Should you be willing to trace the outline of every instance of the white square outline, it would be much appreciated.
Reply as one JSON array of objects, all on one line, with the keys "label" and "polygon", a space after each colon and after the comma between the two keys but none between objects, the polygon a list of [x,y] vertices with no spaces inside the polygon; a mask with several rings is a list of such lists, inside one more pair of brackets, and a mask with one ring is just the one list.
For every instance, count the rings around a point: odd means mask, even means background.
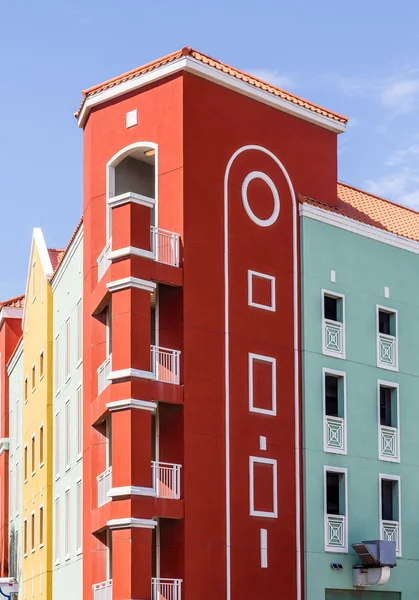
[{"label": "white square outline", "polygon": [[[398,363],[398,310],[387,307],[386,306],[377,304],[376,307],[376,339],[377,367],[383,369],[398,372],[399,368]],[[395,320],[395,335],[393,336],[395,345],[395,366],[387,365],[379,361],[380,351],[380,343],[379,339],[380,335],[379,330],[379,314],[380,310],[394,316]]]},{"label": "white square outline", "polygon": [[[323,481],[323,487],[324,505],[323,509],[324,517],[324,540],[325,552],[342,553],[348,553],[348,470],[349,469],[325,465],[324,464]],[[327,542],[328,536],[327,507],[327,472],[334,473],[338,473],[344,476],[345,514],[340,516],[345,516],[344,528],[345,544],[342,548],[332,546],[334,547],[329,546]]]},{"label": "white square outline", "polygon": [[[276,281],[275,277],[262,273],[251,270],[248,270],[248,306],[254,307],[273,312],[276,312]],[[252,293],[253,289],[253,285],[252,280],[254,276],[265,279],[269,280],[271,283],[271,304],[267,305],[254,302]]]},{"label": "white square outline", "polygon": [[[253,412],[261,414],[265,414],[273,416],[276,416],[277,412],[276,389],[276,360],[275,358],[248,352],[248,374],[249,396],[249,412]],[[258,408],[254,406],[253,401],[253,363],[255,359],[264,362],[270,363],[272,366],[272,408],[268,409]]]},{"label": "white square outline", "polygon": [[[275,459],[265,458],[253,456],[249,456],[249,512],[250,516],[257,516],[269,518],[278,518],[278,500],[277,477],[277,460]],[[257,511],[254,507],[254,463],[261,464],[267,464],[272,465],[273,485],[273,511]]]},{"label": "white square outline", "polygon": [[380,472],[379,475],[379,539],[381,539],[382,520],[382,493],[381,495],[382,479],[387,480],[396,481],[398,485],[397,493],[398,493],[398,509],[399,537],[399,551],[396,550],[396,557],[401,558],[402,556],[402,524],[401,501],[401,476],[395,475],[385,474]]},{"label": "white square outline", "polygon": [[[321,289],[321,294],[322,334],[322,354],[328,356],[332,356],[336,358],[342,359],[346,359],[346,342],[345,319],[345,295],[343,294],[325,289]],[[332,350],[328,350],[326,346],[325,325],[326,321],[324,309],[324,297],[327,296],[341,300],[342,304],[342,352],[337,352]]]},{"label": "white square outline", "polygon": [[[394,382],[390,382],[385,380],[377,379],[377,413],[378,435],[378,460],[383,461],[389,462],[400,463],[400,411],[399,388],[399,384]],[[383,387],[389,388],[395,391],[396,395],[397,434],[397,458],[387,457],[381,454],[381,440],[380,417],[380,388]]]},{"label": "white square outline", "polygon": [[[347,455],[347,428],[346,405],[346,372],[325,367],[322,367],[322,389],[323,411],[323,450],[327,453]],[[343,379],[343,407],[344,411],[343,420],[343,449],[335,449],[327,446],[326,401],[326,376],[328,375],[335,376]]]}]

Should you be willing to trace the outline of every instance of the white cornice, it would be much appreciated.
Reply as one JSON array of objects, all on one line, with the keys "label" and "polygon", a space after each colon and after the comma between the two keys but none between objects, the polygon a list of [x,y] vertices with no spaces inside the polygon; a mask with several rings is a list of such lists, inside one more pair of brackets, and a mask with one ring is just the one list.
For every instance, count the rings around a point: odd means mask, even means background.
[{"label": "white cornice", "polygon": [[108,255],[108,260],[115,260],[129,256],[137,256],[155,260],[155,254],[151,251],[130,246],[110,251]]},{"label": "white cornice", "polygon": [[365,224],[345,216],[334,213],[329,210],[320,208],[305,204],[300,204],[300,216],[313,219],[377,241],[396,247],[400,249],[419,254],[419,242],[414,241],[383,230],[373,226]]},{"label": "white cornice", "polygon": [[157,201],[153,198],[136,193],[132,192],[127,192],[107,199],[107,203],[110,208],[114,208],[126,204],[131,203],[148,207],[149,208],[153,208]]},{"label": "white cornice", "polygon": [[15,307],[3,307],[0,311],[0,328],[5,318],[6,319],[21,319],[23,315],[23,308]]},{"label": "white cornice", "polygon": [[56,289],[58,284],[66,270],[79,245],[83,238],[83,223],[73,240],[57,270],[51,285],[53,293]]},{"label": "white cornice", "polygon": [[108,491],[108,496],[114,498],[112,497],[136,496],[144,496],[155,497],[156,495],[154,488],[149,487],[127,486],[118,487],[112,488]]},{"label": "white cornice", "polygon": [[117,529],[139,528],[154,529],[157,525],[157,521],[150,519],[129,518],[112,519],[107,522],[107,527],[112,530]]},{"label": "white cornice", "polygon": [[18,361],[21,357],[23,352],[23,340],[22,338],[14,353],[12,358],[9,362],[8,366],[7,367],[7,372],[9,376],[10,376]]},{"label": "white cornice", "polygon": [[143,410],[151,412],[155,411],[157,407],[157,402],[150,401],[140,400],[130,398],[122,400],[110,402],[106,404],[106,408],[111,412],[119,411],[121,410],[136,409]]},{"label": "white cornice", "polygon": [[124,369],[113,371],[109,374],[108,379],[112,381],[120,379],[134,378],[154,380],[156,376],[150,371],[139,370],[139,369],[128,368]]},{"label": "white cornice", "polygon": [[114,86],[87,98],[80,113],[78,120],[79,127],[84,127],[90,110],[94,106],[96,106],[134,90],[157,81],[174,73],[184,70],[263,103],[302,119],[337,133],[345,132],[345,124],[293,103],[218,70],[199,61],[189,56],[184,56],[156,69]]},{"label": "white cornice", "polygon": [[153,293],[157,287],[155,282],[145,280],[133,277],[127,277],[121,279],[112,281],[106,284],[110,292],[114,292],[124,290],[130,288],[134,288],[144,290],[148,292]]}]

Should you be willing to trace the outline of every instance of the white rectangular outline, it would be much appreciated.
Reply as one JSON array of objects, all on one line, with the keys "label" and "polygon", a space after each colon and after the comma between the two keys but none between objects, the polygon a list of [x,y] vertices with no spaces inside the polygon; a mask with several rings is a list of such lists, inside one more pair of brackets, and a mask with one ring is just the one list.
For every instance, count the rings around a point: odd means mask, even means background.
[{"label": "white rectangular outline", "polygon": [[[393,309],[382,305],[376,304],[376,337],[377,367],[379,368],[396,372],[399,370],[398,363],[398,313],[397,309]],[[393,336],[395,339],[395,366],[387,365],[380,363],[379,358],[379,311],[381,310],[390,314],[394,314],[395,318],[395,336]]]},{"label": "white rectangular outline", "polygon": [[[323,450],[327,453],[347,455],[347,427],[346,404],[346,372],[325,367],[322,367],[322,389],[323,411]],[[344,449],[342,450],[327,447],[327,437],[326,414],[326,399],[325,395],[326,391],[325,380],[326,375],[331,375],[343,378],[343,401],[344,411],[343,436]]]},{"label": "white rectangular outline", "polygon": [[261,568],[268,568],[268,548],[267,533],[267,529],[260,529],[260,563]]},{"label": "white rectangular outline", "polygon": [[379,473],[379,539],[381,539],[382,517],[382,507],[381,484],[382,480],[390,480],[398,482],[398,507],[399,538],[399,551],[395,553],[397,557],[402,557],[402,523],[401,496],[401,477],[397,475],[391,475],[387,474]]},{"label": "white rectangular outline", "polygon": [[[322,325],[322,355],[330,356],[341,359],[346,359],[346,343],[345,320],[345,295],[340,293],[328,290],[322,288],[321,293],[321,303]],[[325,326],[324,303],[324,295],[340,299],[342,303],[342,353],[335,352],[325,349]]]},{"label": "white rectangular outline", "polygon": [[[378,459],[382,461],[400,463],[400,412],[399,389],[399,384],[379,379],[377,382],[377,423],[378,437]],[[381,455],[380,409],[380,386],[396,390],[396,401],[397,423],[397,452],[398,458],[386,457]]]},{"label": "white rectangular outline", "polygon": [[[249,352],[248,355],[248,378],[249,392],[248,390],[249,398],[249,412],[276,416],[277,412],[276,383],[276,359],[274,358]],[[272,366],[272,408],[268,409],[258,408],[254,406],[253,401],[253,363],[255,359],[264,362],[270,363]]]},{"label": "white rectangular outline", "polygon": [[[348,553],[348,472],[347,468],[343,468],[324,465],[324,476],[323,474],[324,482],[324,521],[324,544],[325,552],[340,553]],[[339,473],[345,475],[345,515],[338,515],[345,517],[344,531],[345,539],[345,545],[343,548],[329,547],[327,544],[328,534],[327,511],[327,473],[330,472]]]},{"label": "white rectangular outline", "polygon": [[[248,306],[254,307],[273,312],[276,312],[276,281],[275,277],[262,273],[251,270],[248,270]],[[253,277],[254,276],[261,278],[270,280],[271,284],[271,302],[270,306],[268,305],[253,302],[253,285],[252,281]]]},{"label": "white rectangular outline", "polygon": [[[277,460],[275,459],[266,458],[253,456],[249,456],[249,512],[250,516],[257,516],[269,518],[278,518],[278,500],[277,477]],[[273,482],[273,511],[257,511],[254,507],[254,463],[261,464],[268,464],[272,466]]]},{"label": "white rectangular outline", "polygon": [[262,451],[266,451],[267,447],[267,440],[266,436],[259,436],[259,449]]}]

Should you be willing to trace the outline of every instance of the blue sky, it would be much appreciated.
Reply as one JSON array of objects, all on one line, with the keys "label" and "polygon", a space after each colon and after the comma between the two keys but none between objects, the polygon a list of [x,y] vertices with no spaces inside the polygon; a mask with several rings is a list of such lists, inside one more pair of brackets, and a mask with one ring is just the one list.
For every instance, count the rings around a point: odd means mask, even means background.
[{"label": "blue sky", "polygon": [[32,230],[34,226],[42,226],[49,247],[64,247],[82,212],[82,135],[73,116],[79,104],[81,90],[188,44],[223,61],[256,74],[306,98],[350,117],[348,131],[340,137],[339,179],[411,206],[419,207],[419,4],[414,0],[406,0],[398,6],[388,0],[338,2],[329,0],[260,0],[256,1],[216,0],[210,2],[162,0],[147,2],[136,0],[15,0],[1,3],[0,14],[1,131],[0,146],[1,200],[0,237],[0,299],[24,292]]}]

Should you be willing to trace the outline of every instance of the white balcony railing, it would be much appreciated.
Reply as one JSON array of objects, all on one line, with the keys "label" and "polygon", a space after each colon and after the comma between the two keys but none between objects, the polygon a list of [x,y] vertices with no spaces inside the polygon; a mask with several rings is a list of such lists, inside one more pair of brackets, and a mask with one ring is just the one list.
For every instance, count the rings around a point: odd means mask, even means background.
[{"label": "white balcony railing", "polygon": [[152,476],[153,486],[157,497],[176,499],[180,499],[180,473],[181,465],[161,462],[152,461]]},{"label": "white balcony railing", "polygon": [[399,442],[398,429],[393,427],[384,426],[380,425],[380,459],[397,461],[399,458]]},{"label": "white balcony railing", "polygon": [[108,495],[109,490],[112,488],[112,467],[110,467],[97,476],[98,490],[98,507],[103,505],[110,501],[110,497]]},{"label": "white balcony railing", "polygon": [[110,354],[100,366],[97,370],[98,378],[98,395],[100,395],[106,388],[109,385],[110,381],[108,378],[112,370],[112,355]]},{"label": "white balcony railing", "polygon": [[323,353],[330,355],[344,357],[345,351],[344,326],[342,322],[335,321],[324,319],[323,324]]},{"label": "white balcony railing", "polygon": [[381,523],[381,539],[383,540],[395,542],[396,546],[396,553],[400,554],[401,541],[400,530],[400,525],[398,521],[386,521],[382,520]]},{"label": "white balcony railing", "polygon": [[330,515],[326,515],[325,532],[326,550],[331,551],[342,552],[346,550],[347,541],[346,540],[346,517],[342,515]]},{"label": "white balcony railing", "polygon": [[93,600],[112,600],[112,580],[108,580],[94,585],[92,586],[93,590]]},{"label": "white balcony railing", "polygon": [[325,441],[324,445],[326,450],[331,450],[337,452],[344,453],[346,449],[345,446],[345,422],[343,418],[326,415],[325,418]]},{"label": "white balcony railing", "polygon": [[98,281],[100,281],[111,263],[108,256],[111,251],[112,243],[112,237],[110,239],[102,251],[97,259],[98,267]]},{"label": "white balcony railing", "polygon": [[178,579],[154,578],[152,580],[152,600],[181,600],[181,588],[182,580]]},{"label": "white balcony railing", "polygon": [[151,369],[155,377],[159,381],[175,384],[179,384],[180,380],[180,351],[151,345]]},{"label": "white balcony railing", "polygon": [[152,226],[151,227],[151,248],[156,261],[177,267],[179,266],[179,241],[180,237],[179,234]]},{"label": "white balcony railing", "polygon": [[378,340],[378,366],[381,367],[393,370],[397,370],[397,338],[394,336],[380,333]]}]

